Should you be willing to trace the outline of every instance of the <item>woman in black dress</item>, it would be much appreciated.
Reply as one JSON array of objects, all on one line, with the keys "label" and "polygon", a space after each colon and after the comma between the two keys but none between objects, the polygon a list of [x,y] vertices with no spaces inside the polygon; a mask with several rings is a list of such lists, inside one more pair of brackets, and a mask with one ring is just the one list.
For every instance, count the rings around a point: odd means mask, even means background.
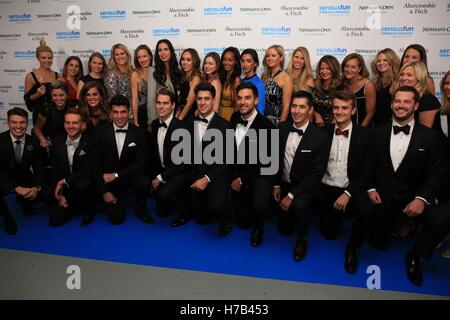
[{"label": "woman in black dress", "polygon": [[374,124],[376,125],[384,123],[391,120],[392,115],[391,106],[392,95],[395,84],[398,79],[398,72],[400,63],[400,59],[394,51],[388,47],[378,52],[371,64],[372,74],[372,80],[376,86],[376,110],[374,118]]},{"label": "woman in black dress", "polygon": [[181,56],[180,61],[181,70],[182,78],[180,86],[180,96],[179,94],[180,107],[175,116],[183,122],[186,118],[194,116],[197,107],[194,90],[197,85],[201,82],[200,61],[199,55],[195,49],[189,48],[184,50]]},{"label": "woman in black dress", "polygon": [[40,66],[36,69],[26,75],[24,89],[25,93],[24,98],[27,109],[32,113],[33,125],[36,121],[37,116],[41,109],[47,106],[51,102],[50,87],[51,83],[58,78],[58,73],[51,69],[53,61],[53,52],[51,48],[47,46],[45,41],[41,38],[40,45],[36,50],[36,57],[39,62]]}]

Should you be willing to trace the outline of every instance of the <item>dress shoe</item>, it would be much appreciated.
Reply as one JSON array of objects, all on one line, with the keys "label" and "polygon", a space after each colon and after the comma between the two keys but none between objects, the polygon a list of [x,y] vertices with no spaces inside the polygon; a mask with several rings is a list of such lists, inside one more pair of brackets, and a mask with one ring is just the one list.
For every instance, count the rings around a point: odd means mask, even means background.
[{"label": "dress shoe", "polygon": [[141,210],[137,209],[136,211],[135,209],[135,214],[139,219],[148,224],[155,224],[156,222],[154,218],[149,215],[143,210]]},{"label": "dress shoe", "polygon": [[230,233],[232,229],[232,225],[227,223],[224,223],[223,225],[222,223],[219,229],[219,235],[220,237],[224,237]]},{"label": "dress shoe", "polygon": [[85,227],[92,223],[94,219],[94,215],[84,215],[82,219],[81,226],[81,227]]},{"label": "dress shoe", "polygon": [[190,219],[186,218],[180,216],[178,217],[172,222],[171,226],[173,227],[177,227],[182,226],[188,223]]},{"label": "dress shoe", "polygon": [[6,218],[4,222],[4,229],[7,234],[11,235],[15,235],[17,232],[18,228],[16,223],[14,219],[12,218]]},{"label": "dress shoe", "polygon": [[255,229],[252,233],[251,240],[251,244],[253,247],[257,247],[262,243],[263,237],[263,230],[261,229]]},{"label": "dress shoe", "polygon": [[22,205],[22,210],[25,215],[30,215],[28,216],[35,215],[36,213],[36,212],[33,207],[32,205]]},{"label": "dress shoe", "polygon": [[409,252],[406,256],[405,260],[405,264],[407,268],[407,276],[408,278],[414,285],[419,286],[421,285],[423,277],[420,264],[420,258],[415,257],[415,256],[410,253]]},{"label": "dress shoe", "polygon": [[345,256],[344,267],[347,273],[352,274],[356,272],[358,267],[358,263],[356,250],[350,246],[347,246],[345,250]]},{"label": "dress shoe", "polygon": [[307,240],[301,239],[299,239],[294,247],[293,258],[296,261],[301,261],[306,257],[307,253]]}]

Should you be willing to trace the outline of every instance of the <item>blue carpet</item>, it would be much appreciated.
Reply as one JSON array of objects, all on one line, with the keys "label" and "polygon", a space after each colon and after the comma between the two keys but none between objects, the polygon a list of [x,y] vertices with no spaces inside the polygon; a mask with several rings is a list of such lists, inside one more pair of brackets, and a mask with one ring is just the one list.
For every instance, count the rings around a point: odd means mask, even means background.
[{"label": "blue carpet", "polygon": [[[76,217],[60,228],[52,228],[48,226],[48,210],[42,205],[38,206],[39,214],[32,216],[24,216],[11,196],[6,198],[19,226],[19,232],[13,237],[0,231],[0,247],[11,249],[125,263],[264,278],[366,288],[366,281],[370,275],[366,271],[369,265],[378,265],[381,271],[381,289],[435,295],[450,296],[450,260],[441,258],[439,253],[444,249],[437,251],[430,262],[423,262],[424,281],[422,287],[416,287],[410,283],[406,276],[403,261],[405,253],[412,243],[412,239],[394,240],[389,250],[384,252],[376,251],[366,245],[359,251],[359,268],[356,274],[350,275],[345,272],[343,266],[343,252],[350,230],[350,221],[345,223],[340,237],[336,240],[327,241],[317,231],[317,220],[312,227],[309,236],[309,254],[303,262],[292,261],[292,251],[295,240],[294,236],[287,237],[277,234],[275,220],[272,216],[266,225],[264,241],[259,248],[254,248],[249,245],[250,230],[240,230],[236,228],[225,238],[217,237],[218,224],[200,226],[193,222],[178,228],[171,228],[170,224],[174,217],[158,218],[156,225],[147,225],[137,219],[129,211],[124,225],[116,226],[109,224],[104,213],[100,212],[93,223],[86,228],[80,228],[80,217]],[[152,212],[154,204],[150,200],[149,207]]]}]

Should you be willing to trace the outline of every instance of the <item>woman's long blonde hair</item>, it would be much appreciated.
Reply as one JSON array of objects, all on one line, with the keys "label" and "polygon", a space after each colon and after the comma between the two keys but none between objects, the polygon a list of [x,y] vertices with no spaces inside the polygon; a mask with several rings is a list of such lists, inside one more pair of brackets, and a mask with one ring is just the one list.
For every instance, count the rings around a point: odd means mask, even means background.
[{"label": "woman's long blonde hair", "polygon": [[380,54],[384,54],[387,60],[390,67],[387,78],[388,82],[387,82],[386,86],[390,86],[393,83],[398,79],[398,72],[400,64],[400,59],[394,50],[390,48],[385,48],[377,53],[375,59],[371,62],[372,77],[372,81],[377,85],[375,86],[379,89],[383,87],[383,78],[382,74],[378,71],[377,66],[377,60]]},{"label": "woman's long blonde hair", "polygon": [[[309,79],[313,79],[313,74],[310,60],[310,56],[307,48],[303,47],[298,47],[292,52],[290,61],[289,62],[286,71],[289,75],[293,81],[294,91],[304,90],[305,91],[310,91],[309,87],[306,82]],[[299,78],[295,79],[296,80],[294,83],[293,58],[297,52],[302,52],[304,58],[305,64],[303,70],[302,70]]]},{"label": "woman's long blonde hair", "polygon": [[275,49],[280,56],[281,56],[280,67],[282,70],[284,67],[284,48],[280,45],[273,45],[269,47],[266,50],[263,61],[264,71],[261,77],[262,80],[265,81],[269,78],[270,72],[270,70],[268,66],[267,65],[266,58],[270,49]]},{"label": "woman's long blonde hair", "polygon": [[447,78],[450,77],[450,70],[446,72],[440,83],[440,89],[442,97],[441,100],[441,106],[440,113],[443,115],[450,115],[450,101],[449,97],[444,94],[444,85]]},{"label": "woman's long blonde hair", "polygon": [[128,57],[127,60],[127,74],[130,75],[134,70],[131,63],[131,55],[127,47],[120,43],[119,43],[112,45],[110,58],[108,64],[109,71],[114,73],[114,74],[120,78],[122,78],[123,77],[115,61],[114,55],[114,51],[117,49],[121,49],[125,51]]}]

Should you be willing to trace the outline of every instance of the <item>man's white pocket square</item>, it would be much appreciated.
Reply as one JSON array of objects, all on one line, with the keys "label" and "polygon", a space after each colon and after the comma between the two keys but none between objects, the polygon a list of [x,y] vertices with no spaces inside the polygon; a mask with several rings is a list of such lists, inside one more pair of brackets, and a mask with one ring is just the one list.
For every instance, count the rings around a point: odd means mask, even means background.
[{"label": "man's white pocket square", "polygon": [[309,153],[312,152],[311,150],[307,149],[302,149],[301,152]]},{"label": "man's white pocket square", "polygon": [[137,146],[136,143],[133,142],[129,144],[128,147],[133,147]]},{"label": "man's white pocket square", "polygon": [[81,150],[79,154],[79,156],[83,156],[87,154],[84,150]]},{"label": "man's white pocket square", "polygon": [[426,149],[420,148],[417,150],[421,152],[423,151],[426,151]]}]

